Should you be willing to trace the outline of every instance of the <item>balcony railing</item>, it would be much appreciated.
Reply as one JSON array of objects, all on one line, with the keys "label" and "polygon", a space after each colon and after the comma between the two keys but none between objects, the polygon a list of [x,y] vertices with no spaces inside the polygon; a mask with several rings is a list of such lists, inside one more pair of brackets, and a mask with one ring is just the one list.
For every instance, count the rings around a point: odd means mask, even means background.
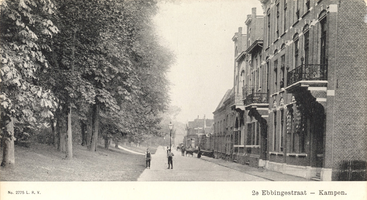
[{"label": "balcony railing", "polygon": [[245,100],[245,105],[248,105],[256,103],[268,103],[269,101],[268,93],[254,93],[247,95],[247,96]]},{"label": "balcony railing", "polygon": [[313,64],[303,64],[290,71],[287,74],[287,86],[291,85],[297,82],[304,80],[327,80],[327,65]]}]

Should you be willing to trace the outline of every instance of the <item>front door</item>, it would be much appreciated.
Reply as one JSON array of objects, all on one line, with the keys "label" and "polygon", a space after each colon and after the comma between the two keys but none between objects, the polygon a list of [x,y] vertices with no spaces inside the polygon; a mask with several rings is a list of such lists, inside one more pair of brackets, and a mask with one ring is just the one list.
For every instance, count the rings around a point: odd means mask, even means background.
[{"label": "front door", "polygon": [[321,168],[323,167],[324,157],[324,142],[325,122],[325,117],[324,110],[323,106],[318,103],[316,103],[313,109],[313,112],[311,122],[311,135],[313,144],[312,145],[312,149],[311,153],[313,154],[312,157],[314,158],[313,161],[312,166],[316,167]]}]

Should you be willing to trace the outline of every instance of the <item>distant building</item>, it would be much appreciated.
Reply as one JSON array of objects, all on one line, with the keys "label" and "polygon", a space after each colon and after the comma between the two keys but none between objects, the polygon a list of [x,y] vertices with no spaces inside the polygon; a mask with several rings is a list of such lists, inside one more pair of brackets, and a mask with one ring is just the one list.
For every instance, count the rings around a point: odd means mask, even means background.
[{"label": "distant building", "polygon": [[184,143],[187,147],[198,148],[198,147],[205,148],[205,146],[200,146],[200,144],[205,145],[203,144],[211,145],[206,143],[206,137],[210,137],[213,133],[213,124],[214,120],[212,119],[205,119],[205,114],[203,119],[198,118],[188,122],[186,126],[186,135],[184,138]]},{"label": "distant building", "polygon": [[233,151],[234,127],[235,112],[231,108],[235,101],[234,90],[230,88],[223,97],[221,101],[214,112],[213,111],[214,117],[214,144],[213,148],[215,157],[224,159],[228,160],[232,160]]}]

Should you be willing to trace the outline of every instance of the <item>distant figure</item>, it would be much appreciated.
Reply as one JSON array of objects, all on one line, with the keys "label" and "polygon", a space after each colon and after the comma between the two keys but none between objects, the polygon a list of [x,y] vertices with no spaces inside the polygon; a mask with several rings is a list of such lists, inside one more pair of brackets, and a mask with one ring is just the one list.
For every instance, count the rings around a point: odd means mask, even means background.
[{"label": "distant figure", "polygon": [[146,161],[146,168],[150,169],[151,158],[151,154],[148,148],[145,155]]},{"label": "distant figure", "polygon": [[166,169],[170,169],[170,166],[172,170],[173,168],[173,158],[174,154],[170,151],[172,150],[170,148],[167,153],[168,163],[168,168]]},{"label": "distant figure", "polygon": [[184,156],[185,151],[185,147],[183,146],[181,146],[181,155]]}]

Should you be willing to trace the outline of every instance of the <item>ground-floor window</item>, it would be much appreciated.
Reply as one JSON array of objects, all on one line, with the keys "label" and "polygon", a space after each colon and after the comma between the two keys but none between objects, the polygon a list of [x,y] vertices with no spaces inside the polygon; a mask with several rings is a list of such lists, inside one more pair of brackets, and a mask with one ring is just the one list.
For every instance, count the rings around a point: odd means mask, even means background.
[{"label": "ground-floor window", "polygon": [[295,105],[294,105],[290,108],[288,108],[287,115],[287,124],[286,122],[287,129],[286,127],[287,133],[287,140],[289,144],[288,147],[290,153],[305,153],[306,149],[305,148],[306,141],[307,121],[310,119],[307,119],[305,115],[301,113],[299,106]]},{"label": "ground-floor window", "polygon": [[260,123],[256,121],[247,124],[247,145],[260,145],[260,130],[261,132]]},{"label": "ground-floor window", "polygon": [[284,110],[281,110],[280,113],[281,113],[280,116],[281,117],[280,122],[280,136],[281,134],[280,139],[280,151],[283,152],[284,148]]},{"label": "ground-floor window", "polygon": [[277,113],[276,110],[273,114],[273,151],[278,151],[278,150],[277,146],[278,148],[277,142],[278,144],[277,138],[278,140],[277,135]]},{"label": "ground-floor window", "polygon": [[252,123],[248,123],[247,126],[247,145],[251,145],[252,143]]}]

